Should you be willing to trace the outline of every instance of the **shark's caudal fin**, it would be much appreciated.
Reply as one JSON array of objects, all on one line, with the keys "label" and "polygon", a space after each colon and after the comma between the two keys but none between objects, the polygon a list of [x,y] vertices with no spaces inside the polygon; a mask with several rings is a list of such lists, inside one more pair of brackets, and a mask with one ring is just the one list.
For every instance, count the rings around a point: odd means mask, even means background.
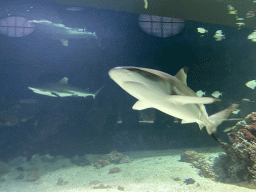
[{"label": "shark's caudal fin", "polygon": [[[239,105],[237,104],[232,104],[232,105],[224,110],[221,111],[210,116],[209,115],[209,120],[214,124],[212,125],[207,125],[206,128],[207,132],[217,141],[219,141],[219,140],[216,134],[217,130],[217,127],[231,115],[234,110],[238,108]],[[202,125],[199,125],[201,130]]]},{"label": "shark's caudal fin", "polygon": [[95,92],[93,96],[94,100],[95,99],[97,95],[101,90],[102,89],[105,87],[103,86]]}]

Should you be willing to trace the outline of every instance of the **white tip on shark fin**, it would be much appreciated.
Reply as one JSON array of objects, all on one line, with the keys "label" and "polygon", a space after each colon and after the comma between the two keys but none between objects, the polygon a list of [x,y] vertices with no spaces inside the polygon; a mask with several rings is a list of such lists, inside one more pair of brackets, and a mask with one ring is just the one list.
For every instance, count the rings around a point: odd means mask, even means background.
[{"label": "white tip on shark fin", "polygon": [[212,103],[216,101],[218,101],[218,99],[210,97],[204,97],[192,96],[176,95],[170,95],[172,96],[168,96],[168,101],[173,103],[184,104],[207,104]]},{"label": "white tip on shark fin", "polygon": [[63,78],[58,82],[61,84],[68,84],[68,79],[69,78],[65,77]]},{"label": "white tip on shark fin", "polygon": [[153,108],[150,106],[145,102],[139,100],[133,105],[132,109],[135,110],[143,110],[149,108]]}]

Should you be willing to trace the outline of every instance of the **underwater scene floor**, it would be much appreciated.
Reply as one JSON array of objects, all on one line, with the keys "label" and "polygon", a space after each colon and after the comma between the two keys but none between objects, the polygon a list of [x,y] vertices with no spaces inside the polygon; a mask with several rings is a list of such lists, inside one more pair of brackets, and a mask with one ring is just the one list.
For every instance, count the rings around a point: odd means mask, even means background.
[{"label": "underwater scene floor", "polygon": [[[16,158],[8,163],[8,173],[3,174],[4,166],[0,169],[3,175],[0,177],[0,192],[75,192],[106,191],[155,192],[172,192],[195,191],[207,191],[212,192],[221,191],[225,192],[229,191],[238,192],[254,191],[256,190],[238,186],[234,184],[228,184],[214,181],[213,179],[200,176],[199,169],[189,163],[180,161],[181,155],[188,151],[195,151],[203,155],[208,159],[213,159],[223,152],[220,148],[203,148],[201,149],[185,149],[145,151],[130,152],[122,153],[122,155],[128,156],[131,161],[117,164],[113,163],[103,166],[104,155],[85,155],[89,165],[81,163],[81,157],[75,157],[71,159],[59,156],[53,157],[49,155],[41,156],[37,155],[32,157],[31,161],[27,161],[22,157]],[[94,164],[88,162],[96,162]]]}]

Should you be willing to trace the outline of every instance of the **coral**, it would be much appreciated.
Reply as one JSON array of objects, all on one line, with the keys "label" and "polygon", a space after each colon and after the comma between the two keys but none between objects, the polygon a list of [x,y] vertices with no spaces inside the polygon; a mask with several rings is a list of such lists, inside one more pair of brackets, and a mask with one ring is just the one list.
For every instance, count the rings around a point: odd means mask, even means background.
[{"label": "coral", "polygon": [[213,167],[215,171],[215,180],[224,182],[240,184],[251,188],[256,188],[256,113],[254,112],[247,116],[244,120],[237,123],[233,128],[233,132],[228,133],[229,139],[232,144],[230,145],[224,142],[220,142],[222,148],[226,154],[220,155],[218,159],[214,163]]},{"label": "coral", "polygon": [[185,153],[181,155],[181,160],[179,161],[188,162],[186,163],[191,163],[192,165],[200,170],[199,173],[200,176],[203,176],[207,178],[214,178],[214,170],[212,168],[212,164],[210,159],[206,159],[203,155],[198,153],[194,151],[186,151]]}]

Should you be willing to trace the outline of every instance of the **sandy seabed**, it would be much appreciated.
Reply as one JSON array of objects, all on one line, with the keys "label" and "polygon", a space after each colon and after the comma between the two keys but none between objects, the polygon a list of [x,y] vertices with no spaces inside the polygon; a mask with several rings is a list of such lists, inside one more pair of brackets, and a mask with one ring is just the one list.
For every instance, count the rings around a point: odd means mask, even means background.
[{"label": "sandy seabed", "polygon": [[[24,179],[15,179],[19,173],[16,169],[13,169],[2,177],[6,180],[0,182],[0,192],[77,192],[114,191],[112,192],[118,191],[139,192],[186,192],[190,191],[229,192],[240,192],[255,191],[255,189],[250,189],[234,185],[221,183],[202,177],[198,175],[199,170],[193,167],[188,163],[180,162],[180,155],[187,150],[194,150],[201,153],[207,157],[216,157],[221,151],[221,149],[181,149],[157,151],[140,151],[123,153],[133,159],[132,163],[124,164],[112,164],[100,169],[90,166],[80,167],[75,165],[51,171],[48,171],[43,174],[40,174],[40,178],[38,180],[29,182]],[[90,181],[98,181],[106,186],[108,185],[112,188],[102,189],[93,189],[93,186],[89,185]],[[184,180],[192,177],[196,182],[193,184],[185,185]],[[119,173],[109,174],[109,170],[115,167],[122,169]],[[59,178],[69,182],[62,186],[57,184]],[[181,181],[175,181],[173,178],[179,177]],[[40,169],[44,168],[43,164],[39,164]]]}]

